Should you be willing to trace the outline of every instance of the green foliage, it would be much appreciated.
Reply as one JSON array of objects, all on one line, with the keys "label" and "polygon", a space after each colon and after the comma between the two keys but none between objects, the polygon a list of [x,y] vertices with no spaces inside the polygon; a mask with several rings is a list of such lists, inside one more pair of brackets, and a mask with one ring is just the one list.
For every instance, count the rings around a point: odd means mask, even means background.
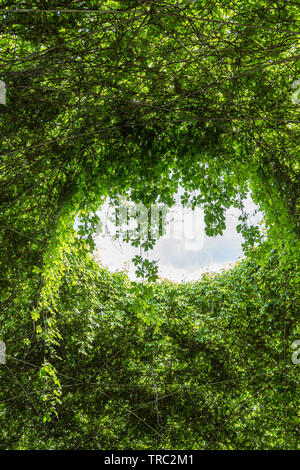
[{"label": "green foliage", "polygon": [[[264,267],[257,264],[255,254],[226,273],[217,275],[207,274],[199,282],[178,284],[167,281],[152,283],[131,283],[123,273],[111,274],[88,257],[77,256],[73,253],[66,255],[68,265],[59,283],[59,294],[57,298],[56,328],[63,337],[50,364],[42,361],[44,345],[37,335],[31,338],[30,348],[27,344],[9,342],[17,325],[12,323],[7,333],[9,355],[7,369],[1,370],[0,413],[0,434],[1,448],[22,449],[200,449],[296,449],[297,445],[299,395],[297,391],[297,366],[291,362],[291,344],[298,336],[295,320],[299,298],[299,271],[293,260],[285,269],[279,265],[282,254],[272,253]],[[18,324],[19,332],[26,329],[28,320],[24,316]]]},{"label": "green foliage", "polygon": [[[299,154],[297,144],[297,105],[292,100],[292,82],[298,78],[297,7],[294,2],[235,1],[123,1],[91,2],[71,0],[66,2],[20,0],[17,8],[37,10],[28,14],[17,12],[7,0],[1,2],[1,40],[0,79],[6,83],[7,104],[0,107],[0,305],[1,337],[9,347],[8,367],[0,367],[0,392],[1,448],[185,448],[295,448],[296,407],[294,370],[288,358],[288,344],[294,334],[298,281],[296,273],[299,260]],[[100,271],[88,254],[94,247],[93,234],[99,222],[95,212],[105,199],[130,194],[133,201],[148,205],[155,201],[171,205],[179,185],[184,188],[183,201],[204,208],[207,235],[218,236],[225,228],[225,210],[231,206],[242,209],[238,230],[244,235],[247,260],[229,273],[217,277],[207,276],[198,283],[178,285],[157,282],[157,265],[137,257],[135,261],[142,283],[130,284],[125,275]],[[264,230],[250,224],[243,204],[249,191],[264,216]],[[155,240],[144,241],[144,249],[151,248]],[[17,386],[21,396],[9,401]],[[94,10],[98,12],[67,12],[62,10]],[[77,233],[73,228],[76,216],[80,222]]]}]

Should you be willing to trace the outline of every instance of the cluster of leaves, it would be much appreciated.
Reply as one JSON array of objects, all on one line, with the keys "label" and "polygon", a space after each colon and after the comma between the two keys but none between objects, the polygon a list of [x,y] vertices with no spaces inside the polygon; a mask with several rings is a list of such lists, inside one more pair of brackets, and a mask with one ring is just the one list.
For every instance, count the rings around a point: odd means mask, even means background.
[{"label": "cluster of leaves", "polygon": [[[269,237],[288,243],[296,237],[299,212],[298,192],[299,162],[295,151],[296,139],[297,106],[291,101],[292,83],[297,77],[297,9],[293,2],[225,1],[166,2],[149,0],[133,2],[106,1],[103,11],[96,2],[65,2],[65,12],[56,0],[30,2],[31,14],[19,13],[4,2],[0,32],[3,53],[0,64],[0,77],[7,86],[7,104],[1,107],[1,214],[2,278],[16,278],[29,267],[40,264],[50,236],[54,236],[62,209],[70,217],[79,211],[87,217],[107,195],[112,197],[130,190],[134,200],[147,204],[157,199],[170,204],[180,181],[188,193],[198,189],[201,195],[193,202],[204,207],[207,235],[218,235],[225,229],[225,209],[232,205],[240,208],[250,188],[255,201],[265,214]],[[250,242],[256,242],[258,233],[250,227]],[[18,8],[29,8],[28,2],[24,0],[18,2]],[[245,236],[248,223],[242,218]],[[87,8],[98,12],[83,13]]]},{"label": "cluster of leaves", "polygon": [[[241,262],[234,269],[219,275],[206,274],[199,282],[178,284],[165,281],[158,283],[131,283],[124,273],[111,274],[97,265],[93,259],[73,254],[68,257],[68,268],[60,282],[57,303],[56,327],[63,337],[51,366],[43,362],[44,343],[39,334],[33,335],[29,342],[16,337],[15,331],[24,336],[28,323],[26,317],[11,325],[6,335],[8,352],[7,368],[1,369],[0,409],[0,447],[7,449],[267,449],[296,449],[299,426],[296,365],[291,362],[291,344],[297,337],[295,318],[299,301],[299,272],[294,262],[283,268],[280,263],[282,253],[272,253],[265,266],[259,266],[255,252],[252,258]],[[52,379],[56,383],[57,416],[50,416],[48,384]]]}]

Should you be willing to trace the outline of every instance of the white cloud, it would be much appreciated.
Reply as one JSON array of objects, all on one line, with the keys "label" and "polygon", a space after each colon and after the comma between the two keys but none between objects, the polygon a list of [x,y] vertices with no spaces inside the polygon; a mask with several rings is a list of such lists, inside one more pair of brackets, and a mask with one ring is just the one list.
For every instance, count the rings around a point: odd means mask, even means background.
[{"label": "white cloud", "polygon": [[[239,213],[237,209],[232,208],[227,211],[226,220],[226,229],[222,236],[210,237],[204,235],[204,223],[202,210],[198,209],[193,213],[184,218],[184,226],[180,225],[183,213],[178,210],[174,217],[177,221],[167,238],[158,240],[153,250],[142,254],[150,260],[158,260],[159,276],[165,278],[176,281],[184,280],[189,281],[199,279],[204,272],[219,271],[227,268],[243,256],[242,248],[243,238],[236,230]],[[135,278],[135,268],[131,262],[132,258],[140,253],[140,249],[119,240],[113,240],[110,235],[103,236],[99,235],[95,240],[99,258],[103,264],[113,271],[122,270],[127,267],[130,278]],[[252,200],[248,198],[245,209],[251,214],[256,208]]]}]

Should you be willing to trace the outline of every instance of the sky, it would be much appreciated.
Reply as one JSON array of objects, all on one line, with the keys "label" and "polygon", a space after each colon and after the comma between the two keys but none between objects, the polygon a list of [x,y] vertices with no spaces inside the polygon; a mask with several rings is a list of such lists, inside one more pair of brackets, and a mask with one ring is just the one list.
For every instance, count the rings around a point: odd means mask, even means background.
[{"label": "sky", "polygon": [[[226,215],[226,228],[222,236],[208,237],[204,230],[205,226],[203,212],[200,208],[194,209],[183,209],[179,203],[166,214],[166,234],[158,240],[153,250],[141,253],[146,259],[158,261],[159,276],[176,282],[185,281],[193,281],[199,279],[204,272],[218,272],[231,266],[237,261],[243,257],[242,244],[244,240],[241,234],[237,234],[236,227],[238,223],[239,210],[232,208],[228,209]],[[130,278],[135,280],[135,267],[131,261],[134,256],[141,254],[140,249],[132,246],[121,239],[114,239],[116,227],[112,221],[107,223],[100,234],[95,237],[96,246],[95,255],[98,260],[112,271],[122,270],[126,269]],[[108,213],[115,214],[113,209],[106,203],[98,214],[101,220],[109,220]],[[249,196],[245,205],[246,210],[251,216],[257,208]],[[255,216],[251,220],[257,222],[261,219],[261,215]],[[125,211],[122,218],[121,212],[119,216],[121,222],[125,220]],[[125,233],[126,227],[124,223],[123,228]],[[137,211],[132,206],[130,210]]]}]

